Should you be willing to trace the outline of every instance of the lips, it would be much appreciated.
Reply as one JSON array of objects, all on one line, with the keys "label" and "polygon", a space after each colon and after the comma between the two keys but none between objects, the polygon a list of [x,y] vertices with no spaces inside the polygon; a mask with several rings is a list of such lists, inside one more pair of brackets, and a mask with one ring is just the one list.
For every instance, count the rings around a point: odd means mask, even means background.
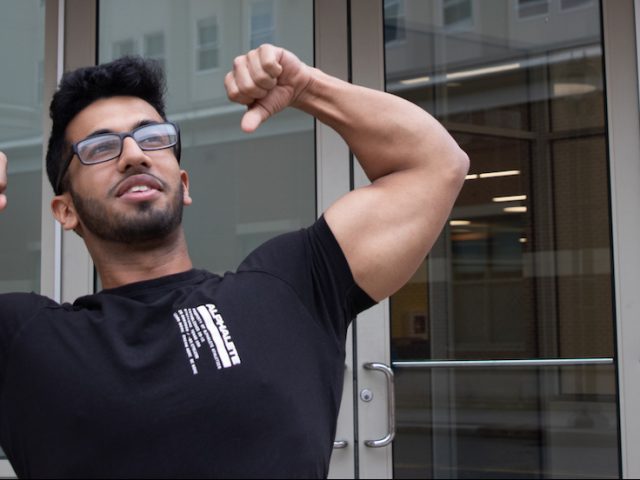
[{"label": "lips", "polygon": [[147,192],[151,190],[163,191],[163,185],[158,179],[151,175],[147,174],[136,174],[125,179],[119,184],[116,193],[116,197],[121,197],[126,194],[131,193]]}]

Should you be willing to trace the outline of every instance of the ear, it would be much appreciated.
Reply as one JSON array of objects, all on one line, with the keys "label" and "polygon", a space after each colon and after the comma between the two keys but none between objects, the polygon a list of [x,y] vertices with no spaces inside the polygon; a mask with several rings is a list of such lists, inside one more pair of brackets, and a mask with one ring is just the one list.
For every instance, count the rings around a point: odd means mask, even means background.
[{"label": "ear", "polygon": [[180,172],[182,184],[183,186],[183,203],[186,207],[187,206],[191,205],[193,201],[189,194],[189,177],[188,173],[184,170],[181,170]]},{"label": "ear", "polygon": [[68,192],[63,194],[58,195],[53,198],[51,202],[51,208],[53,215],[65,230],[73,230],[77,228],[79,223],[77,214],[70,196]]}]

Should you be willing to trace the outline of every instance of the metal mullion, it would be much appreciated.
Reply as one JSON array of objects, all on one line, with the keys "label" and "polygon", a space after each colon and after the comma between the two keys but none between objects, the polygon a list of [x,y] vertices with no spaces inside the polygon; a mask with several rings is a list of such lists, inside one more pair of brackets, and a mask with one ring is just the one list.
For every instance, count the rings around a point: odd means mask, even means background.
[{"label": "metal mullion", "polygon": [[[53,193],[46,174],[46,163],[45,158],[51,124],[48,109],[43,109],[42,120],[43,137],[42,152],[42,173],[41,186],[42,190],[41,213],[41,260],[40,293],[57,301],[61,300],[61,246],[62,230],[60,224],[53,218],[50,208],[50,203]],[[49,105],[63,71],[64,43],[64,16],[65,0],[52,0],[45,3],[45,32],[43,104]]]},{"label": "metal mullion", "polygon": [[[344,80],[348,80],[348,60],[347,37],[348,33],[347,6],[345,0],[315,0],[314,5],[314,48],[315,66],[327,73]],[[349,149],[338,133],[316,120],[315,125],[316,153],[316,172],[317,216],[319,216],[334,202],[350,190],[349,158]],[[355,393],[353,380],[354,372],[354,353],[352,348],[353,327],[349,327],[347,338],[343,392],[337,427],[334,447],[328,478],[355,478],[355,423],[354,402]]]},{"label": "metal mullion", "polygon": [[[359,315],[355,328],[357,332],[357,392],[366,387],[373,395],[373,400],[368,402],[360,398],[355,399],[359,406],[357,410],[358,446],[358,473],[361,478],[391,478],[393,474],[392,445],[387,445],[380,448],[371,448],[369,440],[380,438],[388,429],[388,419],[389,391],[387,382],[383,375],[366,369],[364,365],[368,363],[381,363],[389,365],[390,359],[390,323],[389,300],[384,300],[377,305]],[[351,23],[350,27],[352,80],[354,84],[384,91],[385,78],[384,59],[383,4],[382,0],[350,0]],[[353,188],[360,188],[370,183],[359,163],[353,161]]]},{"label": "metal mullion", "polygon": [[602,0],[604,53],[611,208],[614,297],[616,329],[617,365],[620,429],[621,475],[626,478],[636,478],[640,476],[640,457],[636,453],[640,443],[640,414],[636,407],[640,401],[640,384],[637,380],[640,375],[637,340],[640,335],[640,325],[637,320],[640,315],[640,298],[637,293],[640,282],[640,251],[637,246],[637,239],[640,235],[640,225],[637,220],[637,207],[640,203],[640,141],[638,135],[640,128],[639,114],[638,57],[636,42],[637,23],[632,0],[620,0],[612,2]]},{"label": "metal mullion", "polygon": [[[65,0],[64,5],[64,71],[69,71],[77,68],[96,64],[97,26],[97,0]],[[94,287],[94,266],[83,240],[73,232],[64,231],[62,235],[61,282],[61,301],[72,302],[78,297],[93,293]]]}]

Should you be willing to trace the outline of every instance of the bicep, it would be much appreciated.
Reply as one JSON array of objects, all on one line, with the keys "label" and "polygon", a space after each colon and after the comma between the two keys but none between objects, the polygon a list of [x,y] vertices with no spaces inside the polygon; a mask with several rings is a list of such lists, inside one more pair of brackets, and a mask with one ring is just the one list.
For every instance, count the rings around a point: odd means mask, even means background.
[{"label": "bicep", "polygon": [[414,273],[437,239],[449,215],[462,183],[458,172],[430,174],[428,169],[420,170],[405,170],[384,176],[368,186],[352,191],[333,204],[325,213],[326,220],[347,259],[356,283],[376,301],[386,298],[406,283]]}]

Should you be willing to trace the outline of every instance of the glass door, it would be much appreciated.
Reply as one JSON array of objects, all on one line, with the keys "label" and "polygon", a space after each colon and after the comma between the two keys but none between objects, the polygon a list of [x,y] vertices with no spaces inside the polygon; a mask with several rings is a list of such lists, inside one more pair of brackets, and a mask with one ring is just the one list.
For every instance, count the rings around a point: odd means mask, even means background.
[{"label": "glass door", "polygon": [[497,0],[489,3],[472,0],[384,0],[386,90],[422,106],[444,124],[471,158],[471,168],[450,220],[437,245],[409,283],[390,299],[391,356],[396,378],[396,437],[393,450],[394,478],[493,478],[586,477],[611,478],[619,476],[618,418],[615,373],[609,202],[600,6],[596,0]]},{"label": "glass door", "polygon": [[[37,0],[3,2],[3,12],[0,18],[0,29],[3,33],[3,41],[0,45],[0,62],[4,65],[0,93],[0,150],[8,156],[8,208],[0,214],[0,230],[2,236],[0,252],[0,293],[40,291],[41,245],[42,128],[43,106],[45,3]],[[13,472],[3,452],[0,448],[0,477],[12,476]]]}]

